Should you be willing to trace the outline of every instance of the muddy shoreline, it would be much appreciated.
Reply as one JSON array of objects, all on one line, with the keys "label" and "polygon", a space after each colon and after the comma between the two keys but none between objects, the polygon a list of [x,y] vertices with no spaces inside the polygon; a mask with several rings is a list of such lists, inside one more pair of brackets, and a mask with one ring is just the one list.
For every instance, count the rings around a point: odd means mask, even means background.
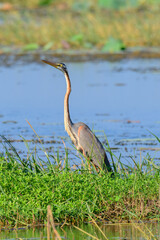
[{"label": "muddy shoreline", "polygon": [[93,50],[87,51],[83,50],[67,51],[62,50],[52,51],[54,50],[46,51],[40,50],[24,52],[20,50],[14,50],[8,53],[1,53],[0,58],[0,65],[12,65],[16,63],[14,62],[21,61],[26,63],[37,62],[41,62],[41,59],[46,58],[51,58],[56,60],[54,61],[62,61],[69,62],[74,61],[74,62],[95,61],[101,61],[105,60],[110,61],[118,61],[124,59],[136,59],[140,58],[145,59],[155,59],[160,58],[160,48],[146,48],[142,48],[136,47],[138,48],[128,48],[127,50],[114,53],[109,52],[105,52]]}]

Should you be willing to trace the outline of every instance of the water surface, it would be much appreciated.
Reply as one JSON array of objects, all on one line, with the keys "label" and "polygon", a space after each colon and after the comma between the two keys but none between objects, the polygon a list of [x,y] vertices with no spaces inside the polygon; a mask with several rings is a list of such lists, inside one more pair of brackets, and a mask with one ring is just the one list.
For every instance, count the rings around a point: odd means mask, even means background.
[{"label": "water surface", "polygon": [[[137,223],[133,223],[135,224],[109,224],[100,226],[100,228],[106,237],[110,240],[136,240],[155,239],[159,239],[160,235],[160,224],[154,223],[147,223],[143,224]],[[27,229],[20,229],[17,231],[2,231],[0,234],[1,239],[5,240],[22,239],[34,240],[37,239],[47,239],[47,232],[46,228],[39,228],[29,229],[25,228]],[[60,235],[62,239],[66,239],[70,240],[77,239],[75,240],[90,239],[94,239],[89,236],[76,229],[72,226],[65,226],[62,228],[58,227],[56,228]],[[101,240],[106,239],[100,232],[99,229],[91,224],[84,224],[79,226],[82,230]]]},{"label": "water surface", "polygon": [[[81,121],[86,123],[96,134],[104,144],[106,144],[105,133],[116,156],[122,155],[122,161],[126,162],[130,161],[130,156],[134,156],[137,161],[149,154],[154,159],[159,161],[159,155],[160,147],[151,132],[160,137],[160,113],[159,100],[160,78],[160,60],[156,59],[126,59],[121,61],[111,62],[107,61],[95,62],[71,62],[67,64],[72,84],[72,91],[70,97],[70,109],[72,121],[75,122]],[[24,157],[27,155],[27,150],[23,142],[17,142],[17,140],[22,140],[21,136],[28,140],[36,139],[35,134],[26,121],[28,120],[44,142],[44,146],[51,152],[56,151],[58,147],[63,154],[64,150],[63,139],[66,146],[70,148],[70,158],[76,162],[75,154],[77,154],[70,141],[67,134],[64,129],[63,116],[63,104],[66,85],[64,77],[62,73],[48,65],[35,63],[29,63],[18,62],[10,66],[0,66],[0,83],[1,89],[0,100],[1,104],[0,111],[0,134],[11,140],[16,141],[12,143]],[[29,145],[32,150],[36,144],[30,142]],[[44,157],[44,153],[39,150],[38,153],[40,157]]]}]

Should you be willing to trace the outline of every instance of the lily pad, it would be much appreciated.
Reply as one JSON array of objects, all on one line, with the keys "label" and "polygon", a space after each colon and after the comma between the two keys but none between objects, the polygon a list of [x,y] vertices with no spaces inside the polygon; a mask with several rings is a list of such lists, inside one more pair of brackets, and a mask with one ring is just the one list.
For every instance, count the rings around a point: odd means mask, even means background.
[{"label": "lily pad", "polygon": [[102,8],[115,9],[119,9],[129,7],[134,7],[138,6],[139,2],[139,0],[99,0],[98,3],[98,5]]},{"label": "lily pad", "polygon": [[84,37],[83,38],[83,34],[75,34],[77,35],[73,35],[70,40],[72,41],[70,42],[82,42]]},{"label": "lily pad", "polygon": [[111,0],[99,0],[98,3],[99,6],[103,8],[113,8],[113,2],[115,1]]},{"label": "lily pad", "polygon": [[25,51],[29,51],[36,50],[40,47],[39,46],[37,43],[31,43],[26,45],[23,47],[24,52]]},{"label": "lily pad", "polygon": [[52,48],[52,47],[54,43],[52,42],[48,42],[43,48],[44,51],[46,51]]},{"label": "lily pad", "polygon": [[120,40],[110,37],[106,42],[104,46],[103,46],[101,50],[104,52],[106,51],[107,52],[117,52],[125,49],[126,48],[123,42]]}]

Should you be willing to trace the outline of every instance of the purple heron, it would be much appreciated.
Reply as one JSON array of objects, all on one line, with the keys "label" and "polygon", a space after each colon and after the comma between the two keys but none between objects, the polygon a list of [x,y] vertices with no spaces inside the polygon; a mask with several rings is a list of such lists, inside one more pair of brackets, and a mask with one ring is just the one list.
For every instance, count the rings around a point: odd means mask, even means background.
[{"label": "purple heron", "polygon": [[66,80],[67,88],[66,93],[64,99],[64,123],[66,132],[67,132],[76,148],[79,151],[93,163],[95,167],[101,169],[105,169],[109,172],[112,172],[112,169],[107,157],[107,156],[101,143],[99,140],[86,124],[82,123],[84,122],[73,123],[70,117],[69,106],[69,96],[71,92],[71,84],[67,68],[65,64],[63,63],[54,63],[46,60],[42,60],[43,62],[52,66],[62,71],[64,74]]}]

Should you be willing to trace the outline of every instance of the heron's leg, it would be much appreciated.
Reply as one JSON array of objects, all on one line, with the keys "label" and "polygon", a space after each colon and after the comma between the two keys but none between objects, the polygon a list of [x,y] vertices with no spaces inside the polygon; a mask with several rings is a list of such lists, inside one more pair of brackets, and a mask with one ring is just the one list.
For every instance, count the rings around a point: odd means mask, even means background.
[{"label": "heron's leg", "polygon": [[82,149],[82,152],[85,158],[88,159],[87,163],[88,162],[89,173],[91,173],[91,168],[90,161],[89,160],[90,160],[86,155],[84,149]]},{"label": "heron's leg", "polygon": [[97,173],[99,173],[99,169],[100,170],[98,166],[97,168],[97,166],[93,164],[94,167]]}]

